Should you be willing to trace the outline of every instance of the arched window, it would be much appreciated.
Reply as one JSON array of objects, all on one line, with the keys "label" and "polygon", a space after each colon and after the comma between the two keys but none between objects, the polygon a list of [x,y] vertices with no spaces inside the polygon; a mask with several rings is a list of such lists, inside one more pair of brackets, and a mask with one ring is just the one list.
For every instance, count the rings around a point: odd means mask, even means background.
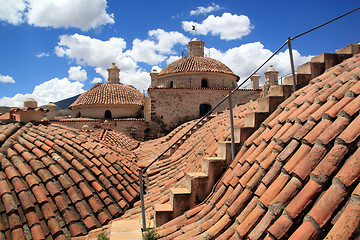
[{"label": "arched window", "polygon": [[200,117],[202,117],[208,113],[212,108],[211,105],[207,104],[201,104],[200,107]]},{"label": "arched window", "polygon": [[201,88],[208,88],[208,81],[206,79],[202,79],[201,82]]},{"label": "arched window", "polygon": [[106,110],[104,116],[105,119],[111,119],[112,118],[112,114],[110,110]]},{"label": "arched window", "polygon": [[171,81],[170,84],[170,88],[173,88],[173,81]]},{"label": "arched window", "polygon": [[78,118],[82,117],[81,116],[81,112],[79,111],[76,116]]}]

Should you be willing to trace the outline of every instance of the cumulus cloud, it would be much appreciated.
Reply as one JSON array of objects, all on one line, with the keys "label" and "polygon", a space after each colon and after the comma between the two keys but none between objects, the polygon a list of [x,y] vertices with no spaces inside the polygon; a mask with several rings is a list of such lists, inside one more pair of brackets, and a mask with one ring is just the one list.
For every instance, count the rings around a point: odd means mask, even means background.
[{"label": "cumulus cloud", "polygon": [[97,83],[101,83],[102,81],[102,79],[101,78],[97,78],[95,77],[91,82],[91,83],[96,84]]},{"label": "cumulus cloud", "polygon": [[40,53],[36,55],[37,58],[48,57],[49,55],[49,53],[43,53],[45,52],[41,53]]},{"label": "cumulus cloud", "polygon": [[181,58],[180,56],[173,56],[175,55],[168,57],[166,61],[166,63],[167,65]]},{"label": "cumulus cloud", "polygon": [[223,13],[222,17],[212,15],[208,16],[202,23],[196,23],[192,21],[183,21],[182,24],[184,31],[192,32],[193,27],[191,26],[197,25],[197,33],[202,35],[206,35],[209,33],[214,36],[219,35],[221,39],[225,40],[229,40],[240,39],[244,36],[248,35],[253,27],[250,22],[249,18],[247,16],[228,13]]},{"label": "cumulus cloud", "polygon": [[38,106],[44,105],[50,102],[54,102],[74,96],[84,92],[83,84],[79,82],[71,82],[66,78],[61,79],[55,78],[36,86],[31,94],[17,94],[12,97],[4,97],[0,99],[0,106],[22,107],[25,100],[30,97],[34,98],[38,102]]},{"label": "cumulus cloud", "polygon": [[86,65],[94,67],[96,72],[100,74],[107,80],[107,69],[114,61],[121,71],[120,74],[121,82],[131,84],[140,89],[146,89],[149,85],[150,78],[146,72],[138,66],[137,62],[141,62],[153,65],[163,62],[168,58],[167,55],[175,53],[174,48],[175,44],[186,44],[190,39],[178,32],[167,32],[161,29],[151,30],[148,34],[149,38],[144,40],[136,39],[133,41],[133,45],[131,49],[125,51],[126,43],[123,38],[111,38],[105,41],[78,34],[60,36],[60,40],[55,48],[56,55],[60,57],[66,57],[74,61],[80,65]]},{"label": "cumulus cloud", "polygon": [[190,15],[194,15],[207,14],[211,12],[217,11],[223,8],[218,5],[214,3],[213,2],[210,6],[206,7],[199,6],[196,10],[192,10],[190,11]]},{"label": "cumulus cloud", "polygon": [[5,0],[0,0],[0,19],[16,25],[25,21],[31,25],[42,27],[66,28],[73,27],[78,28],[84,31],[97,28],[103,25],[115,23],[113,14],[109,14],[106,12],[107,4],[106,0],[63,0],[59,1],[47,0],[13,0],[9,1]]},{"label": "cumulus cloud", "polygon": [[87,65],[95,67],[101,67],[105,69],[110,66],[112,62],[116,62],[118,67],[119,67],[123,70],[133,69],[137,66],[136,62],[128,57],[124,56],[123,51],[126,46],[126,42],[121,38],[117,38],[113,37],[106,41],[104,41],[94,38],[88,36],[82,35],[76,33],[72,35],[61,35],[58,44],[55,48],[55,52],[57,56],[62,57],[67,57],[75,60],[77,64],[82,65]]},{"label": "cumulus cloud", "polygon": [[[266,59],[272,55],[272,52],[268,49],[264,48],[263,44],[259,42],[255,42],[253,43],[243,44],[243,45],[229,49],[225,52],[222,52],[214,48],[210,48],[211,57],[218,60],[222,62],[230,68],[237,75],[241,78],[239,82],[246,79],[249,75],[261,65]],[[291,72],[289,59],[289,55],[288,50],[276,54],[273,59],[267,64],[257,73],[261,76],[260,81],[264,85],[264,72],[266,72],[269,66],[269,65],[273,65],[276,70],[279,71],[279,77],[285,76]],[[298,51],[293,49],[293,53],[295,65],[295,67],[310,60],[313,56],[302,56]]]},{"label": "cumulus cloud", "polygon": [[133,45],[132,49],[127,51],[126,54],[131,57],[136,61],[138,61],[153,65],[159,63],[163,61],[167,58],[164,54],[170,54],[174,53],[173,47],[177,44],[185,45],[189,42],[189,38],[186,37],[181,33],[174,31],[167,32],[161,29],[155,29],[157,30],[152,30],[148,32],[150,38],[144,40],[136,39],[133,41]]},{"label": "cumulus cloud", "polygon": [[15,83],[15,81],[11,76],[7,75],[5,76],[0,74],[0,82],[5,83]]},{"label": "cumulus cloud", "polygon": [[76,66],[78,67],[72,66],[74,67],[70,67],[69,71],[68,69],[69,79],[72,80],[78,81],[80,82],[84,82],[87,78],[87,73],[85,69],[81,69],[81,66]]},{"label": "cumulus cloud", "polygon": [[17,25],[23,22],[23,13],[26,8],[26,5],[24,0],[10,0],[12,1],[4,0],[0,0],[0,20],[5,21],[11,24]]}]

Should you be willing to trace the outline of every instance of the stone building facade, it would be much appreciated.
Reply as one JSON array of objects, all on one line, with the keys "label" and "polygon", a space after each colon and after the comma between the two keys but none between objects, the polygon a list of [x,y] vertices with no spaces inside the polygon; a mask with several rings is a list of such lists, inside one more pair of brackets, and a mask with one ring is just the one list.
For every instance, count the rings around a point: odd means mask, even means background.
[{"label": "stone building facade", "polygon": [[[228,94],[230,90],[235,88],[239,79],[226,65],[212,58],[204,56],[204,43],[196,37],[188,44],[189,52],[189,56],[184,57],[170,64],[158,73],[155,69],[150,73],[151,79],[151,85],[148,90],[151,102],[151,116],[152,126],[158,124],[165,131],[169,130],[175,127],[180,123],[203,116]],[[257,89],[239,90],[233,94],[234,104],[243,104],[251,100],[257,99],[260,95],[261,91]],[[228,102],[226,101],[218,109],[221,111],[228,107]]]}]

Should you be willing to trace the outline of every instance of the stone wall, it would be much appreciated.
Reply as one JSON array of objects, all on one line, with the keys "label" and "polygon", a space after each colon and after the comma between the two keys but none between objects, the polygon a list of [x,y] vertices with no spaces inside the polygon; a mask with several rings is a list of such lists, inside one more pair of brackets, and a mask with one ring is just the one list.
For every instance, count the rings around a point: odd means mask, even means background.
[{"label": "stone wall", "polygon": [[87,125],[86,129],[91,130],[95,130],[100,128],[111,129],[124,133],[129,136],[137,140],[141,141],[144,139],[145,131],[145,125],[143,119],[128,119],[102,120],[93,120],[89,119],[79,120],[65,119],[63,120],[55,120],[50,122],[54,123],[59,124],[78,129],[83,130],[83,126]]},{"label": "stone wall", "polygon": [[183,73],[167,75],[163,76],[164,77],[153,78],[151,83],[151,87],[166,88],[170,88],[172,83],[172,88],[201,88],[201,83],[203,79],[206,79],[208,88],[235,88],[236,86],[237,77],[233,75],[228,74],[216,73],[208,73]]},{"label": "stone wall", "polygon": [[111,113],[112,118],[139,117],[141,116],[142,106],[134,105],[122,105],[118,106],[91,106],[77,107],[72,109],[72,116],[73,118],[78,117],[86,117],[102,119],[105,118],[105,113],[108,109]]},{"label": "stone wall", "polygon": [[[200,117],[200,105],[205,104],[212,108],[229,93],[229,89],[163,89],[151,88],[148,90],[151,100],[151,114],[152,126],[156,124],[160,125],[163,130],[166,131],[173,128],[186,121]],[[233,96],[233,105],[238,104],[243,104],[255,99],[259,98],[261,91],[259,90],[237,90]],[[222,111],[229,108],[228,102],[227,100],[219,106],[217,112]]]}]

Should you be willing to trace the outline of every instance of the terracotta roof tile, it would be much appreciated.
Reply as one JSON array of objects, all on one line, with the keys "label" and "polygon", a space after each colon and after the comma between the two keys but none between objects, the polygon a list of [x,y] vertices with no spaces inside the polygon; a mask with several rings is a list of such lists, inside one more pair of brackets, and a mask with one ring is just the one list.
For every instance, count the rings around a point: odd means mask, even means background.
[{"label": "terracotta roof tile", "polygon": [[166,75],[178,73],[199,72],[210,72],[223,73],[233,75],[235,75],[227,66],[220,62],[214,59],[207,57],[201,57],[193,56],[191,57],[184,57],[172,63],[171,63],[166,67],[159,73],[159,77]]},{"label": "terracotta roof tile", "polygon": [[[52,124],[45,126],[28,123],[10,134],[0,149],[2,169],[0,173],[0,208],[6,209],[3,214],[10,225],[5,227],[6,236],[12,233],[14,229],[22,231],[16,231],[16,236],[26,233],[33,238],[50,238],[59,239],[83,235],[90,230],[107,223],[112,218],[118,217],[138,195],[138,186],[131,187],[132,184],[137,184],[136,170],[127,159],[131,159],[134,155],[125,151],[119,152],[93,140],[79,131],[58,125]],[[126,184],[127,188],[120,193],[116,193],[113,183],[119,186],[119,182],[105,180],[105,175],[100,171],[97,177],[84,162],[92,160],[100,165],[103,172],[108,173],[111,166],[112,174],[123,175],[121,184]],[[89,143],[90,149],[85,157],[82,143]],[[104,160],[101,156],[105,154],[111,154],[112,164]],[[70,141],[74,138],[79,137],[87,141]],[[98,146],[99,150],[91,150]],[[127,201],[124,197],[122,193],[126,194]],[[97,185],[101,188],[93,188]],[[104,183],[107,187],[101,187]]]},{"label": "terracotta roof tile", "polygon": [[[248,239],[284,239],[341,238],[343,233],[345,237],[352,237],[357,233],[359,209],[358,199],[360,186],[353,191],[360,177],[358,153],[358,142],[360,134],[358,130],[358,115],[359,109],[358,102],[360,65],[353,66],[360,61],[360,55],[356,55],[341,66],[335,66],[325,73],[313,80],[311,84],[299,90],[276,110],[246,142],[235,159],[215,187],[220,192],[215,191],[208,196],[207,203],[197,215],[198,222],[182,226],[175,230],[171,224],[166,224],[162,230],[164,240],[185,232],[194,239],[206,238],[231,239],[241,238]],[[210,218],[214,219],[213,225],[210,229],[207,225]],[[205,228],[194,231],[194,228],[201,225]],[[213,121],[222,121],[215,117]],[[347,215],[350,222],[345,221]],[[162,173],[167,174],[165,168]],[[167,230],[171,235],[166,235]]]},{"label": "terracotta roof tile", "polygon": [[143,95],[139,91],[132,87],[119,83],[98,83],[82,94],[76,99],[74,103],[69,106],[70,110],[71,109],[81,106],[85,106],[111,105],[143,105]]}]

